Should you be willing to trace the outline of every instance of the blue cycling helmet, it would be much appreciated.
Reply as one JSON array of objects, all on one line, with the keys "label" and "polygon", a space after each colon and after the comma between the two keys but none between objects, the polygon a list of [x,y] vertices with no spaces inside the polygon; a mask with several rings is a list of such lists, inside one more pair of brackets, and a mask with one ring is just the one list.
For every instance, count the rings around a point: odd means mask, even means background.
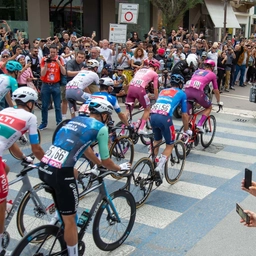
[{"label": "blue cycling helmet", "polygon": [[21,71],[22,69],[22,67],[20,63],[16,61],[8,61],[6,65],[6,69],[11,72],[17,71]]},{"label": "blue cycling helmet", "polygon": [[182,84],[182,86],[185,82],[185,81],[183,77],[184,76],[182,76],[178,74],[175,74],[171,75],[171,81],[170,79],[171,84],[175,84],[180,85],[181,82]]}]

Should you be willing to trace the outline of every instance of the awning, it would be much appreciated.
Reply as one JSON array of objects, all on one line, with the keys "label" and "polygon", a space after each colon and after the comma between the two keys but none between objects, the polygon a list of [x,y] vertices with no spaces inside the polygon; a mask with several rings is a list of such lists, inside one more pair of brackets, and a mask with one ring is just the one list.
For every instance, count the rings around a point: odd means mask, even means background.
[{"label": "awning", "polygon": [[[224,26],[224,3],[219,0],[204,0],[205,2],[206,7],[211,18],[215,26],[215,28],[223,28]],[[229,3],[227,3],[226,28],[241,28],[237,19],[232,8]]]}]

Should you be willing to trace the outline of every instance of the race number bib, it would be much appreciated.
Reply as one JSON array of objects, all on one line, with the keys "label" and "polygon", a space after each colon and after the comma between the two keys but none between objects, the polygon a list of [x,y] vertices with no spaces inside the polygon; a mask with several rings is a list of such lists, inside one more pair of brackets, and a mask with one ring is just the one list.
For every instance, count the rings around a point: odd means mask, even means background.
[{"label": "race number bib", "polygon": [[196,89],[200,89],[201,83],[200,81],[194,81],[192,85],[192,87]]},{"label": "race number bib", "polygon": [[78,81],[71,81],[71,82],[67,84],[66,89],[77,89],[79,86],[80,82]]},{"label": "race number bib", "polygon": [[151,113],[155,113],[163,115],[168,115],[171,109],[171,105],[170,104],[156,103],[151,107]]},{"label": "race number bib", "polygon": [[142,86],[143,82],[143,80],[139,79],[134,79],[132,84],[137,87],[138,87]]},{"label": "race number bib", "polygon": [[69,153],[69,152],[58,147],[52,145],[47,151],[41,161],[54,167],[59,169],[62,167],[66,160]]}]

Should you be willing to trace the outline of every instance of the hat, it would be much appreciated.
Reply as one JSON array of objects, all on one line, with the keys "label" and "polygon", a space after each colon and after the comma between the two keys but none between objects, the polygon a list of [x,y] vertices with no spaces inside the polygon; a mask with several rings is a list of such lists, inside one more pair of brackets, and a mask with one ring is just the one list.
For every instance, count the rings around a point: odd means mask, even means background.
[{"label": "hat", "polygon": [[157,52],[159,55],[163,55],[165,53],[165,49],[163,48],[159,48]]},{"label": "hat", "polygon": [[203,51],[201,56],[204,57],[202,56],[206,57],[207,56],[207,52],[205,51]]},{"label": "hat", "polygon": [[10,55],[10,52],[6,49],[1,52],[1,56],[4,56],[2,55],[6,54]]},{"label": "hat", "polygon": [[106,69],[109,71],[113,70],[111,69],[111,65],[109,64],[105,64],[104,67]]},{"label": "hat", "polygon": [[21,57],[25,58],[25,55],[20,54],[16,57],[16,61],[17,61],[21,58],[23,58]]}]

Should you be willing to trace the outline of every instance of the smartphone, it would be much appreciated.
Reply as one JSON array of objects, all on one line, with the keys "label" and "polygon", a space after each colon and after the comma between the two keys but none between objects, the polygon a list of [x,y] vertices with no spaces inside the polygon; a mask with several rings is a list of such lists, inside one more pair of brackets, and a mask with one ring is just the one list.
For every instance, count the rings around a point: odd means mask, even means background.
[{"label": "smartphone", "polygon": [[249,189],[250,185],[251,187],[252,179],[252,171],[246,168],[245,169],[245,174],[244,179],[245,177],[244,187],[248,189]]},{"label": "smartphone", "polygon": [[55,40],[55,37],[51,37],[50,40],[53,41]]},{"label": "smartphone", "polygon": [[247,224],[251,223],[250,222],[250,216],[246,213],[244,211],[240,205],[236,203],[236,211],[239,215],[246,223]]},{"label": "smartphone", "polygon": [[96,31],[91,32],[96,36]]},{"label": "smartphone", "polygon": [[73,35],[76,36],[76,32],[73,32]]},{"label": "smartphone", "polygon": [[124,48],[123,53],[124,54],[126,54],[126,50]]}]

